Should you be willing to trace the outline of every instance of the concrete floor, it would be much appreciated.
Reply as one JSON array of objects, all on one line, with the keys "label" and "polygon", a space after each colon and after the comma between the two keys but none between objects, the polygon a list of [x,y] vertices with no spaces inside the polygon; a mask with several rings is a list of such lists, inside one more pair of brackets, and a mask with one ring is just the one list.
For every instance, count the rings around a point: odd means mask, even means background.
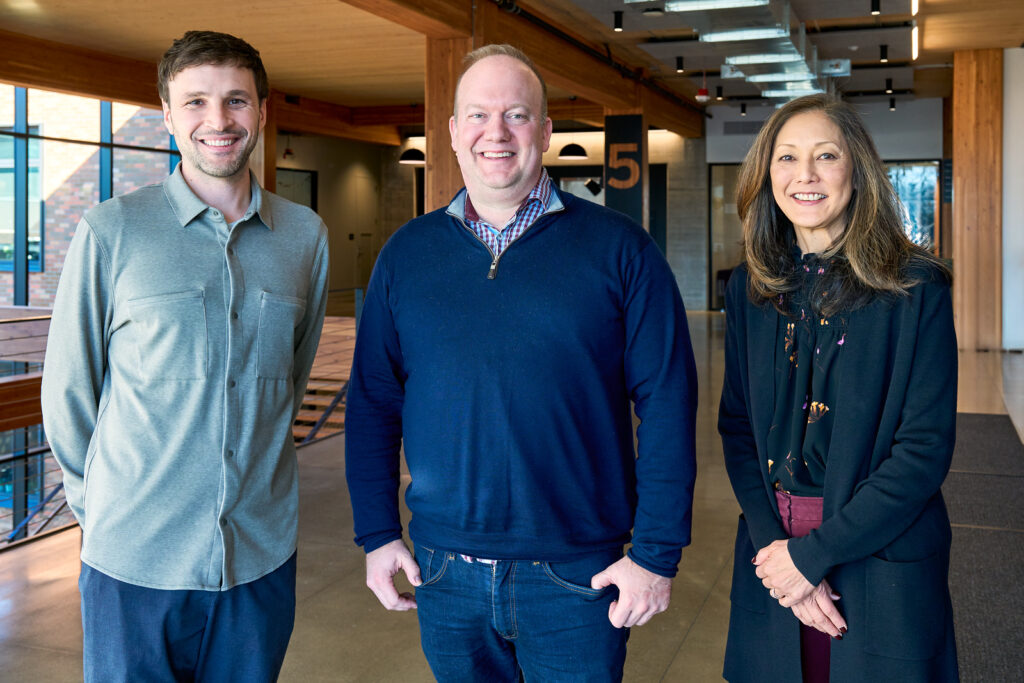
[{"label": "concrete floor", "polygon": [[[334,437],[300,449],[300,520],[296,627],[280,680],[288,683],[401,681],[407,683],[433,680],[419,648],[415,613],[387,613],[365,586],[363,553],[352,544],[352,518],[344,483],[343,439]],[[631,633],[626,670],[626,681],[719,681],[728,619],[732,548],[738,509],[727,480],[715,424],[721,387],[723,316],[715,313],[696,313],[689,316],[700,381],[698,424],[698,477],[693,516],[693,544],[684,551],[669,610]],[[0,554],[0,680],[61,682],[81,680],[81,632],[77,589],[79,530],[72,530]],[[1019,431],[1024,432],[1024,358],[1019,354],[962,354],[959,410],[966,412],[1010,413]]]}]

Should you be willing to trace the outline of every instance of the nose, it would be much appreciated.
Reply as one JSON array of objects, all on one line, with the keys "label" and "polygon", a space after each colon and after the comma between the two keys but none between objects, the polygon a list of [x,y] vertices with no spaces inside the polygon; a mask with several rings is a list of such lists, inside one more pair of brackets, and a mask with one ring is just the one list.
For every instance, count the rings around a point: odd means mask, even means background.
[{"label": "nose", "polygon": [[797,179],[806,182],[813,182],[818,180],[815,163],[813,157],[801,159],[798,165]]},{"label": "nose", "polygon": [[206,110],[206,124],[213,129],[217,131],[225,131],[229,126],[230,117],[227,108],[223,103],[215,102],[211,102]]},{"label": "nose", "polygon": [[485,139],[492,141],[503,141],[509,139],[509,129],[504,116],[499,115],[489,116],[486,126],[485,135]]}]

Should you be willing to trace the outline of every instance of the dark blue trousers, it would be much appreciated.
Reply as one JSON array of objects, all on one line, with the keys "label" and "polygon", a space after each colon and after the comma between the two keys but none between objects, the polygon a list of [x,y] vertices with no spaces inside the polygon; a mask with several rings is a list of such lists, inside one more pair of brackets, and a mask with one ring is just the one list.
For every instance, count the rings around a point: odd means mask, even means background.
[{"label": "dark blue trousers", "polygon": [[294,624],[296,561],[295,554],[283,565],[263,578],[223,591],[153,589],[125,583],[83,564],[79,580],[84,634],[84,679],[86,683],[143,682],[152,683],[196,681],[200,683],[240,682],[261,683],[277,680]]}]

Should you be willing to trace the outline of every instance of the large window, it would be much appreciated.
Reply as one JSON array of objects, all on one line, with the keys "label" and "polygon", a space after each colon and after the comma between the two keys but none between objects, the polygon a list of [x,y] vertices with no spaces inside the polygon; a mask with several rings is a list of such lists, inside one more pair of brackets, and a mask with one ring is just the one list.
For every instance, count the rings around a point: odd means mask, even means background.
[{"label": "large window", "polygon": [[918,162],[888,162],[887,166],[889,178],[900,198],[903,209],[903,217],[904,231],[913,242],[929,250],[935,251],[937,231],[936,217],[939,204],[939,161],[920,161]]},{"label": "large window", "polygon": [[164,125],[161,110],[34,89],[27,89],[0,83],[0,304],[50,306],[71,237],[83,214],[99,201],[163,180],[179,158]]}]

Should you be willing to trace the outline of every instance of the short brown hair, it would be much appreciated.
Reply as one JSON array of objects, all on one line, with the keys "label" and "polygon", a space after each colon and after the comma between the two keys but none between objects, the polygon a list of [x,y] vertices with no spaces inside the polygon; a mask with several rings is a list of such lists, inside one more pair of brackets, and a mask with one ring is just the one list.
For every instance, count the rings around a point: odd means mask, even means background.
[{"label": "short brown hair", "polygon": [[191,67],[210,64],[217,65],[229,65],[250,70],[253,75],[259,102],[265,101],[269,95],[269,84],[266,72],[258,51],[242,39],[228,34],[210,31],[187,31],[181,39],[176,39],[163,56],[158,67],[158,88],[161,99],[168,102],[168,83],[180,72]]},{"label": "short brown hair", "polygon": [[835,96],[820,94],[794,99],[775,111],[764,124],[741,168],[737,190],[737,211],[743,227],[743,241],[748,273],[748,296],[755,303],[771,302],[780,312],[785,313],[784,297],[801,285],[791,253],[793,225],[774,201],[770,172],[775,143],[780,130],[795,115],[818,111],[838,128],[851,163],[853,193],[845,212],[846,228],[821,255],[834,263],[819,289],[820,299],[811,301],[812,307],[824,316],[857,308],[880,294],[904,294],[916,281],[906,268],[912,261],[929,263],[949,278],[948,268],[936,257],[910,241],[903,231],[900,200],[888,178],[887,171],[861,118],[852,106]]},{"label": "short brown hair", "polygon": [[530,58],[521,50],[511,45],[505,44],[488,44],[466,54],[463,59],[463,67],[455,87],[455,100],[452,108],[457,108],[458,89],[462,79],[471,67],[485,58],[495,56],[505,56],[516,60],[528,67],[538,80],[541,88],[541,119],[547,119],[547,90],[545,81]]}]

